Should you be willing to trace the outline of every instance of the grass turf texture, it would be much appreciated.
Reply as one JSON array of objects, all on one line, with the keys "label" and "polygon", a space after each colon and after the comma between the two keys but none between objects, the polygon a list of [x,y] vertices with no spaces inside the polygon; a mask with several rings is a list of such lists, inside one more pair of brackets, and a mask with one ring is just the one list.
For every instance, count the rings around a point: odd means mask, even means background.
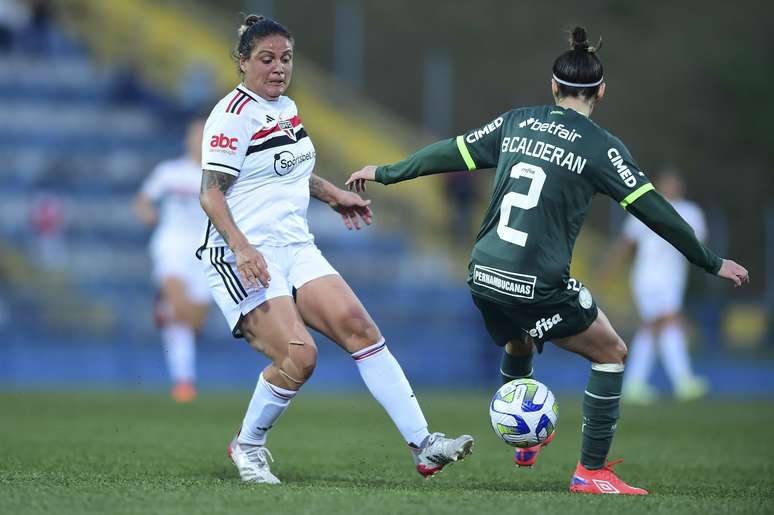
[{"label": "grass turf texture", "polygon": [[388,418],[369,396],[301,395],[271,433],[270,448],[277,460],[272,469],[285,483],[277,487],[242,484],[224,452],[241,418],[248,394],[204,396],[191,405],[175,405],[164,396],[148,394],[0,393],[0,514],[153,513],[163,514],[228,513],[477,513],[630,513],[771,513],[774,508],[774,402],[710,402],[682,405],[668,403],[654,409],[624,407],[611,457],[623,456],[628,460],[618,468],[624,480],[651,490],[651,497],[583,496],[566,493],[579,451],[579,399],[558,395],[561,409],[557,438],[544,452],[534,469],[514,469],[509,448],[496,438],[487,422],[488,394],[420,395],[432,429],[454,434],[469,432],[477,439],[473,455],[426,482],[415,472],[409,453]]}]

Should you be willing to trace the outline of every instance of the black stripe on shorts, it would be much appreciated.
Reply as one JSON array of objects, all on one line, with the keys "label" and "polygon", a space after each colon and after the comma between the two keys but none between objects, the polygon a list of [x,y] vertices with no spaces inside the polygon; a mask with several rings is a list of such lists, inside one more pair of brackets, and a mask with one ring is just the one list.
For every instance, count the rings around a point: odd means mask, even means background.
[{"label": "black stripe on shorts", "polygon": [[221,277],[223,281],[225,287],[232,299],[237,305],[241,300],[237,294],[236,289],[230,283],[227,277],[224,272],[220,267],[219,263],[216,262],[216,255],[222,247],[210,248],[210,261],[212,265]]},{"label": "black stripe on shorts", "polygon": [[243,298],[247,298],[247,293],[241,282],[230,264],[225,261],[225,248],[220,246],[220,251],[219,260],[223,267],[226,271],[233,279],[237,287],[242,294]]}]

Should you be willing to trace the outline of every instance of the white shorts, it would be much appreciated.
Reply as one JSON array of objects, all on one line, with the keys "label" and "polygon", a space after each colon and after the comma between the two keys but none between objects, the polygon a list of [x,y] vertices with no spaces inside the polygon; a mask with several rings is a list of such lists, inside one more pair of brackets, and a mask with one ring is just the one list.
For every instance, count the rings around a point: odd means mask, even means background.
[{"label": "white shorts", "polygon": [[185,285],[189,299],[196,303],[209,304],[212,299],[203,264],[195,257],[195,245],[192,249],[189,241],[180,241],[173,239],[155,239],[152,243],[150,249],[151,260],[153,265],[153,277],[158,286],[161,286],[165,279],[173,277],[181,280]]},{"label": "white shorts", "polygon": [[298,289],[311,280],[328,275],[338,275],[337,271],[332,267],[313,243],[302,243],[279,247],[264,246],[255,248],[264,256],[271,279],[268,288],[260,286],[256,288],[245,284],[237,271],[233,252],[228,247],[218,247],[205,249],[202,254],[202,259],[206,264],[207,278],[212,295],[225,317],[235,338],[243,337],[239,325],[242,317],[269,299],[282,296],[293,296],[293,288]]},{"label": "white shorts", "polygon": [[684,291],[684,285],[680,284],[657,284],[655,285],[641,285],[638,287],[633,286],[634,300],[639,312],[640,318],[645,322],[650,322],[666,315],[678,313],[682,310]]}]

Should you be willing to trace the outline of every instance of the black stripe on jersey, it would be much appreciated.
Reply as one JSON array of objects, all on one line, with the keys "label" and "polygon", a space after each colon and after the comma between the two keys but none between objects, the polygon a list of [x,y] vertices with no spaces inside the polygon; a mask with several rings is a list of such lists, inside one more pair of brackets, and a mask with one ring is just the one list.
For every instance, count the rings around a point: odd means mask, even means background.
[{"label": "black stripe on jersey", "polygon": [[227,165],[222,164],[214,162],[208,162],[207,165],[211,165],[218,166],[232,170],[238,172],[240,172],[240,169]]},{"label": "black stripe on jersey", "polygon": [[257,101],[257,99],[251,95],[246,91],[238,87],[235,89],[248,97],[254,101],[258,102]]},{"label": "black stripe on jersey", "polygon": [[220,258],[220,262],[233,279],[236,285],[242,294],[243,298],[247,298],[247,293],[238,277],[234,271],[231,265],[225,261],[225,248],[221,247]]},{"label": "black stripe on jersey", "polygon": [[227,112],[231,113],[235,113],[238,106],[248,95],[239,89],[238,91],[240,91],[240,95],[237,100],[233,102],[232,106]]},{"label": "black stripe on jersey", "polygon": [[206,248],[208,243],[210,231],[212,226],[211,220],[208,219],[207,227],[203,244],[197,249],[195,254],[198,259],[201,260],[202,253]]},{"label": "black stripe on jersey", "polygon": [[227,278],[223,271],[219,267],[219,265],[216,261],[216,255],[220,247],[210,248],[210,261],[212,265],[221,277],[223,281],[227,291],[235,303],[239,304],[240,300],[235,293],[235,289],[233,292]]},{"label": "black stripe on jersey", "polygon": [[251,154],[257,152],[281,146],[293,144],[307,137],[307,133],[303,127],[296,134],[296,141],[285,135],[270,139],[260,144],[251,146],[247,148],[246,156]]}]

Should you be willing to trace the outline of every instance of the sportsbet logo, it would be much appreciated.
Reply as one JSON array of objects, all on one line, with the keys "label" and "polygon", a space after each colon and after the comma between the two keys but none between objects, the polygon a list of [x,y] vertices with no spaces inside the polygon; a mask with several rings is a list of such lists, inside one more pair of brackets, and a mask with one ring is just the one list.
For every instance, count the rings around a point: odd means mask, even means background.
[{"label": "sportsbet logo", "polygon": [[231,138],[222,133],[219,135],[213,135],[210,144],[211,148],[216,149],[227,149],[232,151],[236,151],[237,149],[238,138]]}]

